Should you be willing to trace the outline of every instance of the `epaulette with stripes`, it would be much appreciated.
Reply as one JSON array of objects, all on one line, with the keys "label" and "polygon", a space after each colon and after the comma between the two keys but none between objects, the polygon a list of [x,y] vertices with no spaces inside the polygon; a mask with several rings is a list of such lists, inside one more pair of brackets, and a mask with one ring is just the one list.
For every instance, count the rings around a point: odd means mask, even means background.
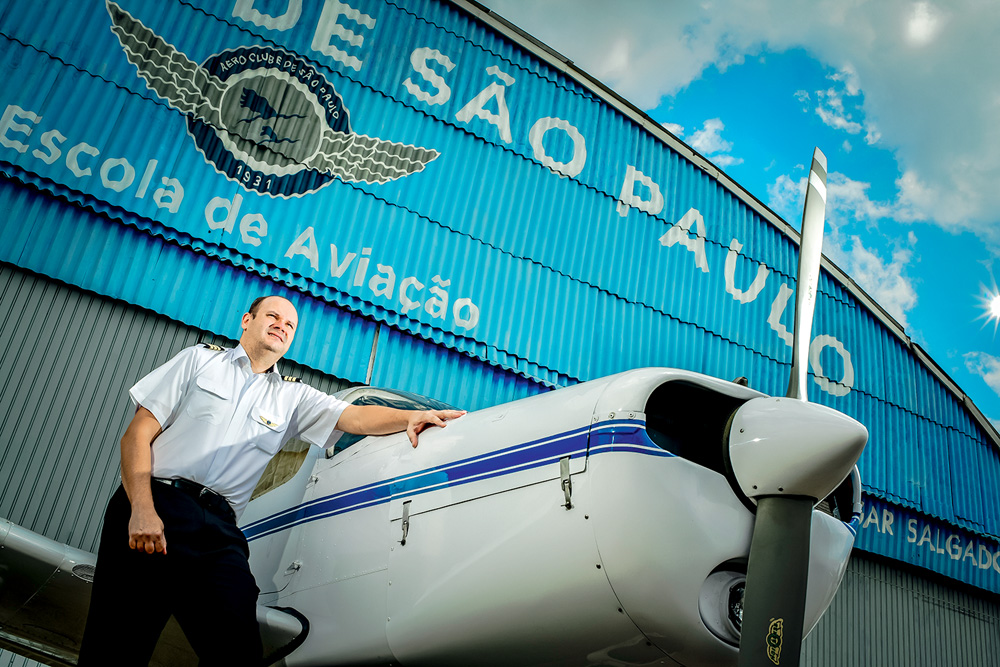
[{"label": "epaulette with stripes", "polygon": [[200,345],[208,349],[216,352],[220,352],[225,351],[226,348],[216,345],[204,342],[201,342]]},{"label": "epaulette with stripes", "polygon": [[282,376],[282,379],[287,382],[301,382],[301,379],[297,377],[293,376]]}]

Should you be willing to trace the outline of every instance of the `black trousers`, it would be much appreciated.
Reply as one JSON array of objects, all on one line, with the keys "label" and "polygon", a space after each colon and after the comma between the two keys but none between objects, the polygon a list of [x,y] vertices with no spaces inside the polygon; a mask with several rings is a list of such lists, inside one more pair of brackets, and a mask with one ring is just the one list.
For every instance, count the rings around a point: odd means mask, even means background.
[{"label": "black trousers", "polygon": [[262,647],[256,616],[258,589],[248,566],[247,541],[232,517],[203,508],[196,499],[180,490],[154,481],[152,487],[155,508],[165,526],[167,554],[149,554],[128,548],[128,524],[132,509],[124,489],[119,487],[109,503],[104,520],[90,608],[78,664],[82,667],[101,665],[148,665],[159,636],[172,613],[176,618],[203,665],[257,665],[261,663]]}]

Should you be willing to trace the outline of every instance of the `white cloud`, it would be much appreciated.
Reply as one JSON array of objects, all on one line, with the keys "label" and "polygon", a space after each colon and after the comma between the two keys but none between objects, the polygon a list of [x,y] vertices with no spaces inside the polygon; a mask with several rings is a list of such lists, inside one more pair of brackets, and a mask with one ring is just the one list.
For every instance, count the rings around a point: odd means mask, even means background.
[{"label": "white cloud", "polygon": [[[875,252],[865,247],[858,236],[850,236],[851,246],[847,249],[836,247],[833,255],[842,254],[842,265],[852,278],[867,292],[904,328],[908,327],[907,313],[917,305],[917,295],[911,280],[906,274],[906,270],[912,258],[912,250],[908,247],[898,247],[894,250],[890,262],[885,260]],[[830,257],[838,264],[836,256]]]},{"label": "white cloud", "polygon": [[[863,129],[862,124],[852,120],[852,114],[845,107],[843,96],[840,91],[834,88],[830,88],[826,90],[816,91],[815,95],[818,101],[818,105],[815,110],[825,124],[835,129],[845,131],[851,134],[859,134]],[[831,78],[837,81],[843,81],[835,75]],[[850,86],[848,86],[847,94],[851,95]]]},{"label": "white cloud", "polygon": [[953,230],[970,229],[986,237],[1000,238],[1000,131],[1000,68],[994,66],[1000,16],[978,0],[927,1],[889,0],[859,4],[840,0],[762,0],[753,4],[734,0],[705,0],[695,3],[636,0],[612,4],[602,0],[483,0],[489,6],[567,56],[641,108],[654,109],[664,96],[676,94],[712,66],[724,71],[748,58],[800,48],[837,72],[833,79],[834,95],[821,100],[811,91],[798,91],[796,98],[812,107],[828,123],[893,152],[904,175],[900,182],[904,219],[933,221]]},{"label": "white cloud", "polygon": [[843,82],[847,95],[854,97],[859,95],[861,92],[860,80],[856,72],[852,66],[848,65],[842,68],[836,73],[829,77],[832,81]]},{"label": "white cloud", "polygon": [[700,152],[707,155],[717,153],[730,151],[732,148],[732,144],[721,137],[721,132],[725,127],[720,118],[710,119],[705,121],[702,128],[691,135],[689,139],[691,146]]},{"label": "white cloud", "polygon": [[[900,207],[904,205],[900,202],[882,202],[874,200],[869,197],[870,184],[852,179],[838,172],[833,172],[828,175],[827,184],[827,222],[835,231],[848,221],[857,221],[871,223],[898,215]],[[805,195],[806,177],[803,176],[796,180],[786,175],[781,175],[768,188],[768,206],[787,220],[796,220],[800,218]],[[800,167],[804,173],[804,167]]]},{"label": "white cloud", "polygon": [[852,134],[857,134],[861,132],[862,127],[859,123],[851,121],[850,119],[842,114],[838,114],[835,109],[821,107],[816,107],[816,112],[825,124],[836,129],[842,130]]},{"label": "white cloud", "polygon": [[711,157],[712,162],[717,166],[723,169],[732,166],[741,164],[744,162],[743,158],[738,158],[730,155],[721,154],[712,156]]},{"label": "white cloud", "polygon": [[666,122],[664,122],[660,125],[672,134],[677,137],[682,137],[684,132],[684,127],[678,124]]},{"label": "white cloud", "polygon": [[842,174],[835,172],[828,176],[828,186],[827,190],[828,208],[834,216],[868,222],[874,222],[884,218],[892,218],[897,212],[897,204],[875,201],[869,197],[870,184],[852,179]]},{"label": "white cloud", "polygon": [[732,44],[724,34],[725,26],[705,20],[703,6],[695,3],[663,3],[658,0],[632,0],[611,5],[604,0],[543,0],[536,2],[517,0],[487,0],[487,6],[574,61],[585,70],[643,109],[655,108],[663,96],[675,93],[700,76],[704,69],[713,64],[723,68],[741,62],[748,50],[738,42]]},{"label": "white cloud", "polygon": [[[888,261],[877,251],[865,246],[859,236],[844,234],[844,230],[857,222],[874,223],[889,216],[892,210],[890,205],[870,199],[868,195],[870,184],[856,181],[835,172],[828,175],[826,220],[828,229],[824,244],[824,253],[850,276],[904,328],[909,327],[908,314],[917,304],[918,296],[908,270],[913,258],[913,248],[917,242],[917,236],[911,231],[905,240],[895,241]],[[769,206],[787,220],[800,220],[805,195],[806,178],[793,179],[783,174],[768,188]]]},{"label": "white cloud", "polygon": [[942,16],[937,9],[928,2],[919,2],[914,5],[907,24],[907,38],[914,44],[920,46],[927,44],[935,38],[941,27]]},{"label": "white cloud", "polygon": [[[1000,395],[1000,358],[996,357],[984,352],[968,352],[963,355],[966,367],[969,372],[974,374],[980,376],[993,391]],[[997,426],[997,422],[994,422],[994,426]]]},{"label": "white cloud", "polygon": [[873,123],[866,123],[866,133],[865,140],[867,145],[875,145],[881,138],[881,134]]},{"label": "white cloud", "polygon": [[733,147],[732,143],[722,138],[721,134],[725,127],[724,123],[718,117],[704,121],[702,129],[693,132],[686,140],[692,147],[710,159],[721,168],[741,164],[744,160],[729,154]]},{"label": "white cloud", "polygon": [[787,220],[797,220],[799,216],[796,212],[801,210],[806,181],[805,176],[797,181],[783,174],[778,177],[774,183],[768,186],[768,206]]}]

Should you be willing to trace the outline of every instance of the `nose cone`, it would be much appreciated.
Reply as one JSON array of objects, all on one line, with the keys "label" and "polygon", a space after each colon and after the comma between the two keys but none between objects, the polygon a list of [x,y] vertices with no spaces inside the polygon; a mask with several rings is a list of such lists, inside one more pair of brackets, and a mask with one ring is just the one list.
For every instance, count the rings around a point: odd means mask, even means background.
[{"label": "nose cone", "polygon": [[734,475],[743,493],[752,499],[762,496],[785,495],[806,496],[818,500],[827,497],[851,472],[867,441],[868,433],[864,426],[852,418],[828,407],[789,398],[755,398],[741,406],[734,417],[729,437],[729,455]]}]

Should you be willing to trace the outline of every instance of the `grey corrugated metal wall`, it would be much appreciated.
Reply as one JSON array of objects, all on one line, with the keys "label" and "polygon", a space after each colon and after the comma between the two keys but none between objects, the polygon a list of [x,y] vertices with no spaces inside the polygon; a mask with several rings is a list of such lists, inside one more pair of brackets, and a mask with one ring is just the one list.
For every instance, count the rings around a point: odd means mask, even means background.
[{"label": "grey corrugated metal wall", "polygon": [[0,650],[0,667],[34,667],[42,664],[7,651]]},{"label": "grey corrugated metal wall", "polygon": [[[118,484],[118,440],[133,412],[126,390],[140,377],[187,346],[206,341],[232,346],[231,340],[185,326],[149,312],[57,283],[0,263],[0,314],[6,343],[0,346],[0,516],[54,539],[91,551],[95,550],[101,509]],[[282,373],[296,375],[323,391],[336,391],[348,384],[289,362],[282,362]]]},{"label": "grey corrugated metal wall", "polygon": [[910,570],[902,569],[886,561],[865,558],[855,552],[844,581],[831,607],[804,644],[802,664],[812,667],[996,667],[1000,662],[1000,601],[996,597],[946,585],[944,579],[929,578]]},{"label": "grey corrugated metal wall", "polygon": [[[185,326],[147,311],[55,282],[0,262],[0,320],[3,324],[0,348],[0,516],[44,535],[87,551],[95,551],[104,506],[119,482],[118,440],[133,412],[126,391],[138,378],[186,346],[204,341],[232,347],[232,340]],[[290,362],[282,362],[281,373],[298,376],[321,391],[334,392],[349,384]],[[38,664],[7,652],[0,651],[0,666]]]}]

